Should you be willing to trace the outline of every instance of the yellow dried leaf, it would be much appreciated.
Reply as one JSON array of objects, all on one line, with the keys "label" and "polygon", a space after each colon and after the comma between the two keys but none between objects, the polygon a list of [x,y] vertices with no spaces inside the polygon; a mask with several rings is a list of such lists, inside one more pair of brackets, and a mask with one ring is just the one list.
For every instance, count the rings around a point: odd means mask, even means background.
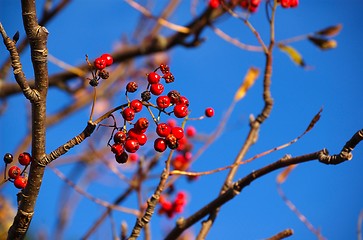
[{"label": "yellow dried leaf", "polygon": [[305,67],[306,65],[300,53],[295,49],[293,47],[281,44],[278,44],[278,48],[279,47],[281,51],[285,52],[291,59],[294,63],[300,66]]},{"label": "yellow dried leaf", "polygon": [[340,32],[342,28],[342,24],[338,24],[338,25],[328,27],[317,32],[316,33],[316,34],[324,36],[328,36],[331,37],[336,35]]},{"label": "yellow dried leaf", "polygon": [[259,74],[259,69],[254,67],[251,67],[247,72],[241,85],[237,91],[234,97],[234,101],[238,101],[242,99],[245,95],[248,90],[254,83],[257,78],[258,78]]},{"label": "yellow dried leaf", "polygon": [[278,182],[276,183],[282,184],[287,178],[289,174],[297,165],[298,164],[293,164],[295,165],[291,165],[287,167],[278,175],[276,181]]}]

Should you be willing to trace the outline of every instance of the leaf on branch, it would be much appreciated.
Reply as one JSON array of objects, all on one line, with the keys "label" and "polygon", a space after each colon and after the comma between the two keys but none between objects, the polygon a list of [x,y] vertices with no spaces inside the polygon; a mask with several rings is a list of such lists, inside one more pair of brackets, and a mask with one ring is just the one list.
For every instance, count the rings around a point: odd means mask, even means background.
[{"label": "leaf on branch", "polygon": [[331,39],[320,38],[311,36],[308,36],[308,40],[312,41],[311,42],[322,50],[327,50],[338,47],[337,46],[337,42],[335,40]]},{"label": "leaf on branch", "polygon": [[279,49],[288,55],[294,63],[302,67],[305,67],[306,65],[301,55],[297,50],[290,46],[282,44],[278,44]]},{"label": "leaf on branch", "polygon": [[252,68],[249,68],[246,74],[242,83],[236,93],[234,97],[234,101],[236,101],[236,102],[242,99],[246,94],[249,89],[254,83],[258,77],[259,75],[259,69],[254,67],[250,67]]},{"label": "leaf on branch", "polygon": [[321,116],[321,114],[323,110],[323,109],[322,107],[319,111],[314,117],[311,121],[304,133],[306,133],[310,131],[315,125],[319,120]]},{"label": "leaf on branch", "polygon": [[338,24],[338,25],[331,26],[321,30],[315,33],[315,34],[324,36],[329,37],[335,36],[336,35],[340,33],[338,32],[340,32],[342,28],[342,24]]},{"label": "leaf on branch", "polygon": [[287,167],[278,175],[276,180],[278,184],[280,184],[284,183],[290,173],[297,165],[298,164],[293,164],[295,165],[291,165]]},{"label": "leaf on branch", "polygon": [[20,36],[19,31],[17,31],[13,36],[12,40],[16,43],[19,39],[19,34]]}]

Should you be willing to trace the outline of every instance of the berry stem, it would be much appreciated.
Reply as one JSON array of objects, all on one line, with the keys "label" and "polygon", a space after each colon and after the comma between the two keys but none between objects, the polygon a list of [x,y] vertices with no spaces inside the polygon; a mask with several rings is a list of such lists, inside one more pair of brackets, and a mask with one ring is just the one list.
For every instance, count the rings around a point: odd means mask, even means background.
[{"label": "berry stem", "polygon": [[92,121],[92,117],[94,112],[94,109],[97,95],[96,97],[96,88],[93,88],[94,90],[93,98],[91,110],[89,121]]}]

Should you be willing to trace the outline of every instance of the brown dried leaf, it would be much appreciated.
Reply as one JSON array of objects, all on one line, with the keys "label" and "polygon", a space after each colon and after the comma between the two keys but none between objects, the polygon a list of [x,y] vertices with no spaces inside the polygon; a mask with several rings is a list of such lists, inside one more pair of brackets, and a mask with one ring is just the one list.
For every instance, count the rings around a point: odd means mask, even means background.
[{"label": "brown dried leaf", "polygon": [[254,83],[257,78],[258,78],[259,74],[259,69],[254,67],[251,67],[247,72],[244,78],[243,82],[237,91],[234,97],[234,101],[238,101],[242,99],[245,95],[248,90]]},{"label": "brown dried leaf", "polygon": [[331,39],[317,38],[319,37],[308,36],[308,38],[312,43],[318,47],[323,50],[327,50],[338,47],[337,46],[337,42],[335,40]]},{"label": "brown dried leaf", "polygon": [[338,25],[328,27],[317,32],[314,34],[325,36],[331,37],[336,35],[340,32],[342,28],[342,24],[338,24]]},{"label": "brown dried leaf", "polygon": [[311,121],[304,133],[306,133],[310,131],[315,125],[319,120],[321,116],[321,114],[323,110],[323,109],[322,107],[319,111],[314,117]]},{"label": "brown dried leaf", "polygon": [[291,165],[285,168],[277,177],[276,181],[280,184],[284,183],[290,173],[297,165],[298,164],[293,164],[295,165]]},{"label": "brown dried leaf", "polygon": [[288,55],[294,63],[302,67],[305,67],[306,65],[301,55],[297,50],[290,46],[282,44],[278,44],[279,49]]}]

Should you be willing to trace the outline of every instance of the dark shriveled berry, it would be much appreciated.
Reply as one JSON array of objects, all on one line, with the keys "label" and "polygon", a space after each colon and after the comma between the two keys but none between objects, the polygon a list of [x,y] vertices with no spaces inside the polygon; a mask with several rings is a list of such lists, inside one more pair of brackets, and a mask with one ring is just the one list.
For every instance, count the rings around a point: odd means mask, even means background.
[{"label": "dark shriveled berry", "polygon": [[180,98],[180,96],[181,96],[179,92],[175,90],[170,91],[167,95],[170,99],[171,103],[177,104],[179,102]]},{"label": "dark shriveled berry", "polygon": [[99,71],[98,74],[99,77],[105,80],[109,78],[109,74],[110,75],[108,71],[104,69],[103,69]]},{"label": "dark shriveled berry", "polygon": [[145,91],[141,93],[142,102],[143,101],[145,101],[146,102],[150,100],[151,99],[151,95],[150,91]]},{"label": "dark shriveled berry", "polygon": [[10,164],[13,160],[13,155],[9,153],[7,153],[5,154],[3,159],[6,164]]},{"label": "dark shriveled berry", "polygon": [[115,155],[115,159],[119,164],[123,164],[127,162],[128,158],[128,154],[125,152],[124,152],[119,155]]}]

